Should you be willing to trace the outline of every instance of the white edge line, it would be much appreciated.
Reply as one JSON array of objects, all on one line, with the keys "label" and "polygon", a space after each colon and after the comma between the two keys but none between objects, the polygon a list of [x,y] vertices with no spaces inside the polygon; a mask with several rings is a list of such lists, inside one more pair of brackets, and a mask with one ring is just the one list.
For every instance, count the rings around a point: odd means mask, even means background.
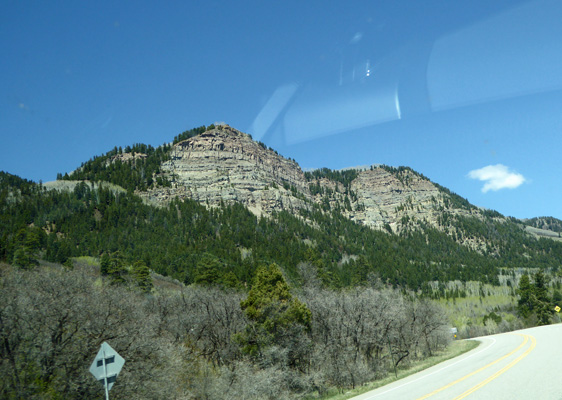
[{"label": "white edge line", "polygon": [[488,346],[475,353],[472,354],[462,359],[448,365],[440,369],[428,374],[398,386],[392,388],[381,393],[374,394],[374,395],[361,400],[369,400],[393,391],[397,389],[401,388],[410,384],[426,378],[453,366],[487,350],[491,347],[496,343],[496,338],[489,338],[492,339],[492,343]]}]

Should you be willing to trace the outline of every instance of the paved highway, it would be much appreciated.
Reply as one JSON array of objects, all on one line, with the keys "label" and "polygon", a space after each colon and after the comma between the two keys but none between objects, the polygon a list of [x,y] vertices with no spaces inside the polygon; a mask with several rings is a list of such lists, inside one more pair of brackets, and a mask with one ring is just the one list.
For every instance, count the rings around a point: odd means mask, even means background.
[{"label": "paved highway", "polygon": [[423,371],[375,390],[353,398],[355,400],[373,400],[406,399],[420,400],[425,399],[436,400],[447,399],[490,400],[541,399],[539,400],[562,399],[562,324],[533,328],[513,332],[477,338],[482,344],[472,351]]}]

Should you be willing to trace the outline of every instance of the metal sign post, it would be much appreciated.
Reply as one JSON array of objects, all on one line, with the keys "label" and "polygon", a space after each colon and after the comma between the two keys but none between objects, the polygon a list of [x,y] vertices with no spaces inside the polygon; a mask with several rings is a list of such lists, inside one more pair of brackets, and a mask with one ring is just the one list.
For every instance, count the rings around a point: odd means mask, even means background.
[{"label": "metal sign post", "polygon": [[116,380],[116,378],[124,364],[125,360],[106,342],[104,342],[90,367],[90,371],[98,381],[104,385],[106,400],[109,400],[109,392]]},{"label": "metal sign post", "polygon": [[109,392],[107,382],[107,372],[106,355],[105,351],[102,345],[103,354],[103,358],[104,376],[104,384],[105,390],[106,400],[109,400]]}]

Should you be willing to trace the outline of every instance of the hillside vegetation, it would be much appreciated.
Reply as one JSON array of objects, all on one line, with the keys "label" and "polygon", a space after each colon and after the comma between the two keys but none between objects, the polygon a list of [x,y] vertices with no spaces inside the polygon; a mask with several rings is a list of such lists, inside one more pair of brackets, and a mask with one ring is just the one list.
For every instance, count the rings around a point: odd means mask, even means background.
[{"label": "hillside vegetation", "polygon": [[558,233],[562,233],[562,221],[558,219],[551,217],[535,217],[537,218],[526,219],[522,221],[525,225],[544,230],[547,230]]},{"label": "hillside vegetation", "polygon": [[[72,190],[47,190],[42,186],[5,173],[0,173],[0,217],[3,223],[0,229],[0,259],[26,264],[39,256],[45,260],[63,263],[70,257],[104,255],[119,258],[130,264],[141,262],[150,269],[188,284],[199,281],[200,264],[212,259],[218,283],[227,278],[230,286],[248,286],[259,264],[275,263],[281,266],[293,285],[300,286],[303,280],[296,268],[301,262],[311,265],[325,286],[336,288],[351,287],[378,279],[393,286],[421,290],[426,282],[469,281],[498,284],[498,268],[524,269],[537,268],[556,274],[562,262],[562,243],[528,234],[519,221],[488,210],[479,210],[462,198],[407,167],[377,167],[396,178],[401,192],[415,189],[418,181],[426,182],[425,191],[435,186],[442,197],[423,200],[433,202],[432,221],[414,217],[420,208],[414,196],[400,195],[407,200],[395,209],[397,223],[393,229],[387,223],[380,229],[373,229],[371,224],[354,222],[350,215],[364,215],[360,187],[355,184],[363,172],[357,170],[333,171],[326,168],[304,173],[305,185],[280,187],[273,183],[259,192],[269,192],[267,199],[282,198],[296,200],[288,207],[281,203],[268,214],[256,215],[241,202],[231,199],[212,204],[182,196],[172,197],[166,202],[151,206],[139,197],[145,188],[179,187],[173,176],[159,173],[164,162],[172,157],[170,144],[158,148],[137,144],[89,160],[67,178],[77,180]],[[213,147],[212,154],[219,155],[230,135],[244,145],[252,142],[247,136],[230,128],[211,130],[201,127],[177,135],[173,143],[185,143],[205,133],[205,141],[198,145]],[[257,145],[258,157],[271,157],[278,161],[280,156]],[[286,168],[296,168],[294,163],[278,164]],[[237,186],[222,179],[219,185]],[[126,192],[118,191],[113,184],[125,188]],[[548,226],[556,226],[555,220],[548,220]],[[377,179],[388,179],[377,173]]]},{"label": "hillside vegetation", "polygon": [[[337,288],[366,284],[377,278],[391,285],[420,289],[424,282],[458,280],[463,281],[476,280],[488,283],[497,282],[497,268],[505,265],[505,259],[488,257],[459,244],[447,235],[431,227],[406,231],[400,235],[390,235],[355,223],[336,212],[327,213],[318,208],[293,215],[285,211],[273,214],[272,218],[257,217],[239,203],[210,209],[192,200],[174,201],[166,208],[148,206],[133,194],[112,191],[101,186],[96,189],[85,183],[78,184],[72,192],[47,191],[39,185],[2,173],[0,197],[4,199],[1,211],[0,258],[26,266],[39,257],[48,261],[64,263],[69,257],[113,255],[117,253],[127,264],[141,261],[154,271],[189,284],[198,281],[204,259],[212,259],[217,284],[228,274],[231,286],[248,286],[258,266],[264,263],[275,263],[281,266],[295,285],[300,286],[303,279],[296,266],[305,263],[316,271],[325,286]],[[538,263],[558,265],[558,253],[532,254]]]},{"label": "hillside vegetation", "polygon": [[103,396],[103,388],[89,373],[88,368],[103,341],[107,341],[127,361],[111,392],[111,399],[147,399],[151,398],[182,399],[265,399],[320,398],[331,388],[353,388],[442,350],[449,340],[446,318],[441,310],[430,302],[403,296],[399,291],[387,288],[357,288],[343,293],[310,285],[299,291],[290,290],[278,267],[271,265],[260,268],[248,293],[203,285],[168,291],[160,289],[149,296],[133,286],[117,285],[108,278],[99,279],[91,268],[77,264],[74,268],[44,267],[22,270],[3,265],[0,271],[0,336],[2,345],[0,349],[1,398],[97,398]]}]

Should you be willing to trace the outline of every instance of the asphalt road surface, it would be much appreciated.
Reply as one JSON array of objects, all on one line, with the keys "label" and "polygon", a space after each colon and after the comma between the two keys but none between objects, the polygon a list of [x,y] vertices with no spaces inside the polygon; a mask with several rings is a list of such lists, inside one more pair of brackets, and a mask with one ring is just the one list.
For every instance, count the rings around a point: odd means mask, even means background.
[{"label": "asphalt road surface", "polygon": [[370,400],[409,399],[420,400],[424,399],[439,400],[443,399],[494,400],[515,400],[519,399],[546,400],[554,399],[562,400],[562,324],[532,328],[513,332],[477,338],[482,343],[476,349],[423,371],[375,390],[353,398],[355,400]]}]

